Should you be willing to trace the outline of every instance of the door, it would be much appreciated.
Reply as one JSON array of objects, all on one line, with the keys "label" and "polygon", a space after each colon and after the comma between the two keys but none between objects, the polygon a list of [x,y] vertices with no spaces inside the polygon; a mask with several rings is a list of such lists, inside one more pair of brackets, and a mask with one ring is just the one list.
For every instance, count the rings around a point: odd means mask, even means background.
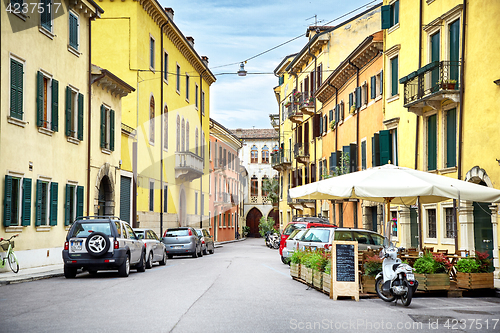
[{"label": "door", "polygon": [[410,208],[410,223],[411,243],[411,247],[414,248],[418,248],[419,240],[419,234],[418,229],[419,231],[417,219],[418,219],[418,213],[416,208]]},{"label": "door", "polygon": [[375,205],[374,207],[370,207],[371,214],[372,226],[371,230],[377,232],[378,232],[377,227],[377,208]]},{"label": "door", "polygon": [[474,213],[473,211],[474,219],[474,235],[475,249],[476,251],[485,252],[489,253],[489,258],[492,259],[493,257],[493,227],[491,221],[491,211],[488,203],[483,203],[473,202]]},{"label": "door", "polygon": [[252,208],[249,212],[247,216],[246,223],[250,228],[250,230],[248,234],[249,237],[260,237],[258,225],[259,225],[260,218],[262,217],[262,213],[256,208]]},{"label": "door", "polygon": [[[440,61],[440,33],[437,33],[433,35],[431,37],[431,62]],[[432,92],[439,90],[439,87],[438,82],[440,79],[440,67],[436,67],[432,70],[431,75],[431,84],[430,84]]]}]

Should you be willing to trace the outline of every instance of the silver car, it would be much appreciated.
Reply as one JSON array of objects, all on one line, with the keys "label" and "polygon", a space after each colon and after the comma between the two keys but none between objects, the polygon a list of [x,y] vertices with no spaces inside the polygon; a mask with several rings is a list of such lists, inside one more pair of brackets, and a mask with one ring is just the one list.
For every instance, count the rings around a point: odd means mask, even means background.
[{"label": "silver car", "polygon": [[134,228],[134,231],[139,239],[143,241],[146,247],[146,268],[152,268],[153,264],[157,262],[161,265],[166,265],[167,257],[166,249],[164,244],[160,240],[154,231],[150,229]]},{"label": "silver car", "polygon": [[204,255],[207,255],[208,253],[213,254],[214,252],[214,248],[215,248],[213,239],[206,229],[195,229],[200,239],[202,247],[202,251]]},{"label": "silver car", "polygon": [[168,258],[171,259],[175,255],[190,255],[194,258],[203,256],[201,242],[195,229],[191,227],[180,227],[176,228],[171,228],[167,229],[162,239],[162,243],[164,243],[166,248]]},{"label": "silver car", "polygon": [[313,250],[319,248],[329,248],[333,241],[358,241],[358,250],[378,249],[383,247],[384,237],[378,233],[368,230],[362,229],[340,228],[311,228],[300,237],[298,248],[303,249],[307,247]]},{"label": "silver car", "polygon": [[289,263],[289,259],[293,254],[297,247],[297,243],[300,238],[303,234],[307,232],[308,229],[295,229],[290,235],[285,242],[285,246],[283,249],[282,253],[283,259],[282,257],[282,262],[286,262]]}]

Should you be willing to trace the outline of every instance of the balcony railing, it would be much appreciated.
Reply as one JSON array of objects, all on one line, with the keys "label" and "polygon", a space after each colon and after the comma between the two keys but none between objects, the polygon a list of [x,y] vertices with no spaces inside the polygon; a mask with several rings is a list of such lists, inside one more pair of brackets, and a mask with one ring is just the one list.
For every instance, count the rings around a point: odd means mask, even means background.
[{"label": "balcony railing", "polygon": [[304,164],[309,162],[309,144],[297,143],[294,146],[294,154],[297,161]]},{"label": "balcony railing", "polygon": [[458,102],[458,97],[460,86],[459,74],[460,72],[460,62],[444,61],[436,61],[430,63],[419,69],[400,79],[399,82],[404,85],[404,106],[410,109],[409,111],[421,114],[423,106],[430,106],[434,108],[440,107],[442,99],[450,99]]},{"label": "balcony railing", "polygon": [[290,168],[291,164],[291,156],[290,158],[291,153],[290,150],[286,149],[287,150],[280,150],[275,152],[271,154],[271,167],[279,171],[282,171]]},{"label": "balcony railing", "polygon": [[315,208],[315,200],[311,199],[292,199],[289,194],[289,189],[288,191],[287,200],[287,204],[291,207],[295,209],[302,210],[305,208]]},{"label": "balcony railing", "polygon": [[181,179],[187,181],[191,181],[200,177],[203,175],[203,158],[193,153],[188,151],[189,152],[175,152],[175,170],[176,178]]},{"label": "balcony railing", "polygon": [[304,92],[302,92],[299,96],[298,101],[299,105],[299,109],[302,113],[310,115],[314,113],[314,100],[311,93],[308,91]]},{"label": "balcony railing", "polygon": [[269,115],[271,122],[271,124],[275,130],[279,130],[280,122],[279,114],[271,114]]}]

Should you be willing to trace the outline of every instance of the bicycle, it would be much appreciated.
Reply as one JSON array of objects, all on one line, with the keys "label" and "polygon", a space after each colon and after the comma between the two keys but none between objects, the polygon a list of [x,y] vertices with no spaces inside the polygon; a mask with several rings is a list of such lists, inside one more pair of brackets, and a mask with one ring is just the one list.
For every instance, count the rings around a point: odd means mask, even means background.
[{"label": "bicycle", "polygon": [[9,266],[14,273],[18,273],[19,269],[19,265],[18,260],[15,254],[13,249],[14,247],[14,241],[10,239],[17,237],[20,234],[15,234],[17,235],[14,235],[8,239],[0,238],[0,242],[4,242],[0,245],[5,252],[6,250],[6,256],[2,258],[1,262],[0,263],[0,268],[6,267],[5,266],[5,261],[7,260],[9,264]]}]

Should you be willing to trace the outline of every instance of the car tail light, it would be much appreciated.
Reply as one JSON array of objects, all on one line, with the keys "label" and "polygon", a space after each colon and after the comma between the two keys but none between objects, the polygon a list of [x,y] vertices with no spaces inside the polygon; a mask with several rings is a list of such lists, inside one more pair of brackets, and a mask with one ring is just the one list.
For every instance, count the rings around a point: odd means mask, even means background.
[{"label": "car tail light", "polygon": [[69,242],[65,242],[64,245],[64,250],[69,250]]},{"label": "car tail light", "polygon": [[192,232],[191,229],[188,229],[188,235],[191,236],[192,236]]},{"label": "car tail light", "polygon": [[119,241],[115,240],[114,243],[114,249],[119,249]]}]

